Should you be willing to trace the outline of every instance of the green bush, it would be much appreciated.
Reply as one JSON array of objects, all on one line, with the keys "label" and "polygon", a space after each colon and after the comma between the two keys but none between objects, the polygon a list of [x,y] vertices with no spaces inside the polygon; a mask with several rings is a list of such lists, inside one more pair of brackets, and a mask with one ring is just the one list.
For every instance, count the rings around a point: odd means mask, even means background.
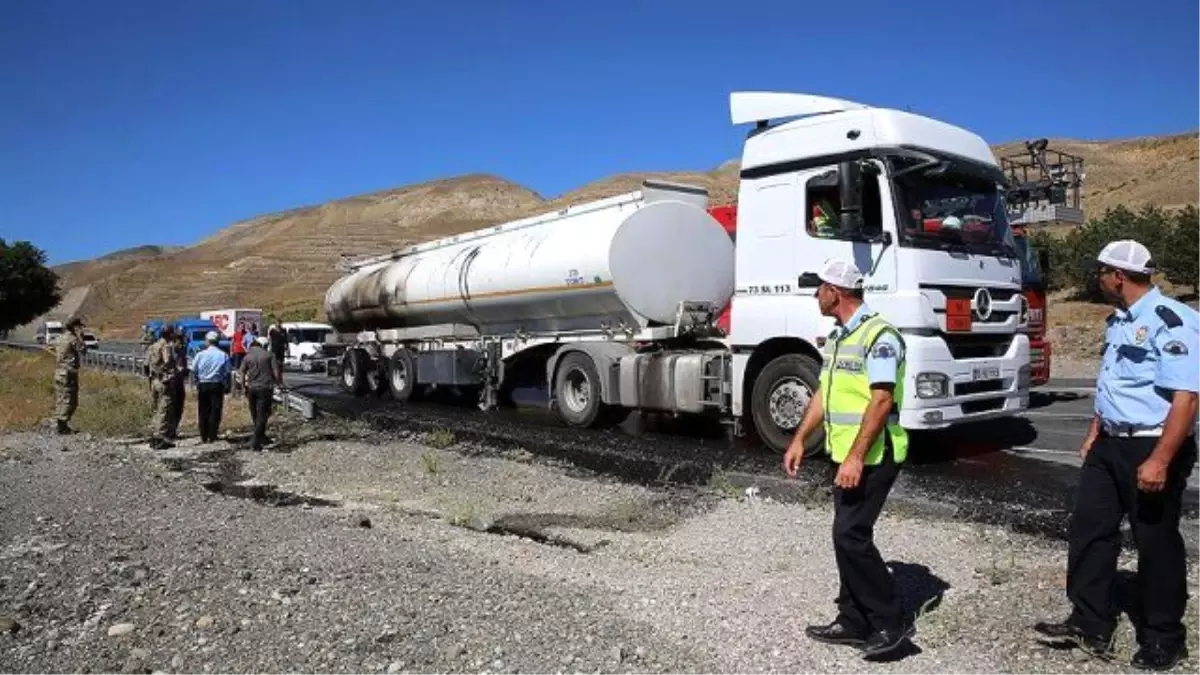
[{"label": "green bush", "polygon": [[1041,231],[1032,235],[1035,246],[1046,249],[1050,259],[1050,289],[1076,288],[1085,294],[1096,265],[1096,257],[1107,243],[1121,239],[1135,239],[1148,247],[1162,275],[1170,284],[1188,286],[1195,290],[1200,283],[1200,222],[1197,209],[1193,205],[1171,213],[1155,206],[1146,206],[1136,213],[1122,206],[1105,211],[1104,216],[1089,221],[1062,237],[1055,237]]}]

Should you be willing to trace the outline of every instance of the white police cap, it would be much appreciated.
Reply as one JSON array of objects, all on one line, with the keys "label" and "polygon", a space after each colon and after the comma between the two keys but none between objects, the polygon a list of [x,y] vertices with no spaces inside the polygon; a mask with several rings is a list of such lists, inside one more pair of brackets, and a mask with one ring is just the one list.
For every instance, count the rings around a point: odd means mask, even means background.
[{"label": "white police cap", "polygon": [[863,274],[854,264],[839,258],[831,258],[826,260],[823,267],[818,273],[818,278],[824,282],[838,287],[851,290],[862,288]]},{"label": "white police cap", "polygon": [[214,331],[210,331],[206,333],[205,338],[207,342],[215,344],[219,341],[219,334]]},{"label": "white police cap", "polygon": [[1152,274],[1156,269],[1149,249],[1135,240],[1118,240],[1107,244],[1099,254],[1097,260],[1104,265],[1135,273]]}]

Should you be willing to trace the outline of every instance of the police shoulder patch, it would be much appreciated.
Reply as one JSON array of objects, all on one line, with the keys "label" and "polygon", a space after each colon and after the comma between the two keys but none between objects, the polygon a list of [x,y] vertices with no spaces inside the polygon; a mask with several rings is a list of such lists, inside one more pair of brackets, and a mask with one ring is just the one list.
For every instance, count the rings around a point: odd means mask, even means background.
[{"label": "police shoulder patch", "polygon": [[1173,356],[1182,356],[1187,355],[1189,351],[1186,345],[1182,341],[1176,340],[1172,340],[1163,345],[1162,351]]},{"label": "police shoulder patch", "polygon": [[895,347],[889,343],[884,341],[879,341],[873,348],[870,355],[875,358],[885,359],[888,358],[895,358],[897,354]]},{"label": "police shoulder patch", "polygon": [[1170,308],[1164,305],[1160,305],[1155,308],[1156,313],[1168,328],[1175,328],[1183,325],[1182,319]]}]

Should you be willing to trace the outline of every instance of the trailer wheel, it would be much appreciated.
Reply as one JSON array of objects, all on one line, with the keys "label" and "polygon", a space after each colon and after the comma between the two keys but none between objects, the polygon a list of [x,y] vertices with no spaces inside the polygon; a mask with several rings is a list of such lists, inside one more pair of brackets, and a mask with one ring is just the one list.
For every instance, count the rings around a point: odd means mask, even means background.
[{"label": "trailer wheel", "polygon": [[558,367],[555,379],[554,389],[557,414],[568,426],[583,427],[591,427],[600,416],[604,407],[601,400],[601,386],[598,373],[591,358],[585,354],[578,352],[571,352],[564,356]]},{"label": "trailer wheel", "polygon": [[[756,379],[751,393],[751,412],[754,425],[759,436],[772,451],[782,453],[786,451],[819,385],[819,366],[812,358],[799,354],[785,354],[774,359],[765,366]],[[823,427],[806,439],[805,458],[824,453],[825,431]]]},{"label": "trailer wheel", "polygon": [[408,402],[413,396],[416,384],[416,375],[413,358],[408,349],[401,347],[394,352],[391,359],[387,361],[386,370],[386,376],[387,386],[394,400],[401,402]]},{"label": "trailer wheel", "polygon": [[362,396],[367,390],[365,372],[369,363],[368,357],[360,348],[347,349],[342,359],[341,385],[344,391],[355,396]]}]

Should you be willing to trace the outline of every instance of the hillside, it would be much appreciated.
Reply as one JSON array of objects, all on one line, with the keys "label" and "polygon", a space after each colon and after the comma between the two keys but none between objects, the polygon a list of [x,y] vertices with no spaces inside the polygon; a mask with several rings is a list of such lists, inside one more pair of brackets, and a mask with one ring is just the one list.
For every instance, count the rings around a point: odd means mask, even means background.
[{"label": "hillside", "polygon": [[[112,337],[132,336],[148,317],[185,314],[222,306],[257,306],[270,309],[319,307],[328,284],[337,277],[338,259],[369,254],[634,190],[647,178],[695,184],[709,189],[712,204],[737,201],[738,164],[735,160],[710,171],[629,173],[611,176],[548,200],[530,190],[492,175],[471,175],[391,189],[251,218],[234,224],[192,246],[177,250],[146,246],[58,267],[66,289],[89,287],[74,294],[80,312],[105,335]],[[1051,146],[1085,157],[1085,209],[1091,214],[1120,203],[1134,206],[1152,201],[1168,207],[1197,203],[1200,137],[1195,132],[1170,136],[1116,141],[1053,140]],[[999,154],[1022,148],[1018,142],[995,147]]]}]

